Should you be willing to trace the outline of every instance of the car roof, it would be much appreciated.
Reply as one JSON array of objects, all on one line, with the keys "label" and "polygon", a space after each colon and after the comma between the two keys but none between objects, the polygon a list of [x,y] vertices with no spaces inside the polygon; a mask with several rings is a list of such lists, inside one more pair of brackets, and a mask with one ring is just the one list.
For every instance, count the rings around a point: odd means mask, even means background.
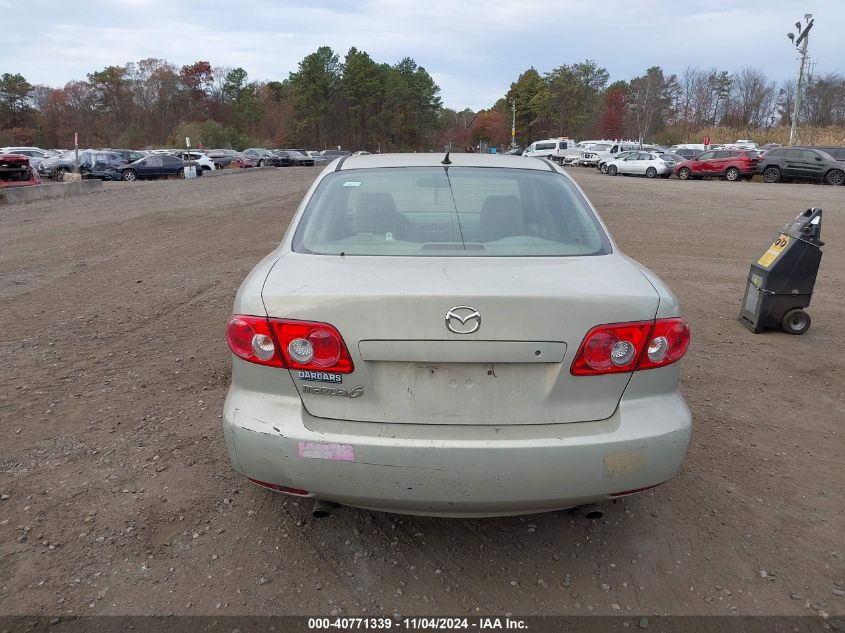
[{"label": "car roof", "polygon": [[[377,168],[412,167],[443,167],[442,162],[446,154],[442,152],[409,153],[354,155],[346,157],[341,166],[341,170]],[[472,153],[452,153],[448,156],[452,166],[461,167],[495,167],[517,169],[527,169],[551,171],[556,171],[548,161],[542,159],[500,154],[495,155]]]}]

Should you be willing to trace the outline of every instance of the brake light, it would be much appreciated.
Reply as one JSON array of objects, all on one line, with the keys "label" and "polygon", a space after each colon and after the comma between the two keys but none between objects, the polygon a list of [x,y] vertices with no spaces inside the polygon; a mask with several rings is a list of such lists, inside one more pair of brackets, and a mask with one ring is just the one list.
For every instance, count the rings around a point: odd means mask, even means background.
[{"label": "brake light", "polygon": [[571,374],[576,375],[596,375],[628,372],[665,366],[680,360],[686,352],[690,341],[689,328],[680,317],[650,321],[602,325],[595,327],[588,332],[578,351],[571,367]]},{"label": "brake light", "polygon": [[227,343],[234,354],[246,361],[267,366],[338,373],[351,373],[354,367],[347,348],[339,332],[330,324],[315,322],[297,321],[240,315],[235,315],[230,319],[226,333]]},{"label": "brake light", "polygon": [[286,366],[292,369],[314,370],[337,373],[349,373],[353,371],[353,363],[340,333],[330,324],[314,322],[270,319]]},{"label": "brake light", "polygon": [[268,320],[262,317],[235,315],[230,320],[227,326],[226,337],[230,350],[237,356],[249,362],[270,366],[279,367],[283,366]]},{"label": "brake light", "polygon": [[690,340],[690,334],[688,325],[681,318],[657,319],[649,338],[648,347],[644,350],[636,370],[650,369],[671,364],[681,359],[685,354],[688,348]]}]

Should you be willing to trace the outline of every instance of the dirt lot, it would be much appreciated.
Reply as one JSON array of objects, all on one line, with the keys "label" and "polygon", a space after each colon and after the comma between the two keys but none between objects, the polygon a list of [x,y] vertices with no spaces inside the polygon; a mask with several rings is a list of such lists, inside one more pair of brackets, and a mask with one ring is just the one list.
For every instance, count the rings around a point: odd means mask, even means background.
[{"label": "dirt lot", "polygon": [[[693,332],[693,344],[683,366],[683,387],[695,419],[694,439],[682,474],[654,492],[600,507],[604,518],[588,520],[583,509],[527,517],[481,520],[417,518],[340,509],[329,519],[312,520],[309,504],[251,486],[231,471],[223,444],[219,418],[230,372],[223,332],[236,288],[248,270],[277,243],[316,170],[304,168],[247,173],[182,182],[109,183],[103,193],[0,209],[0,614],[502,614],[845,614],[843,435],[845,377],[842,345],[845,317],[845,188],[751,183],[655,181],[598,175],[594,170],[571,170],[593,199],[623,250],[648,265],[678,293]],[[823,238],[828,242],[812,306],[813,326],[805,336],[749,333],[735,320],[749,264],[770,244],[775,229],[810,205],[825,208]]]}]

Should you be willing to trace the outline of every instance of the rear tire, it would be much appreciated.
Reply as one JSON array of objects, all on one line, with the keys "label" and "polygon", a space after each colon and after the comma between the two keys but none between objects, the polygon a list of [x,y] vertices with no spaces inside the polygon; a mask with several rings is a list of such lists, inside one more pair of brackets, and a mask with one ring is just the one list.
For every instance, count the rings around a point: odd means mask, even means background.
[{"label": "rear tire", "polygon": [[264,167],[265,165],[265,161],[262,159],[258,161],[258,167]]},{"label": "rear tire", "polygon": [[64,168],[59,167],[54,170],[53,175],[53,179],[60,182],[64,180],[64,176],[68,170]]},{"label": "rear tire", "polygon": [[766,168],[763,172],[763,178],[766,183],[777,183],[781,181],[781,173],[778,167],[771,166]]},{"label": "rear tire", "polygon": [[837,186],[842,186],[845,182],[845,172],[837,169],[833,169],[826,174],[825,178],[825,182],[830,185]]},{"label": "rear tire", "polygon": [[177,174],[176,174],[178,178],[183,179],[185,178],[185,172],[184,168],[180,168],[177,172]]},{"label": "rear tire", "polygon": [[809,328],[811,324],[811,317],[803,309],[797,308],[789,311],[785,314],[782,320],[781,325],[782,330],[787,333],[793,335],[800,335],[806,332]]},{"label": "rear tire", "polygon": [[741,174],[739,170],[735,167],[731,167],[726,170],[725,175],[726,180],[733,182],[739,181],[741,178]]},{"label": "rear tire", "polygon": [[691,178],[691,171],[688,167],[684,167],[679,170],[677,175],[680,180],[687,180]]},{"label": "rear tire", "polygon": [[610,165],[607,170],[607,174],[611,176],[616,176],[618,172],[618,168],[614,165]]},{"label": "rear tire", "polygon": [[645,173],[646,177],[651,178],[655,178],[657,175],[657,170],[653,167],[649,167],[646,171]]}]

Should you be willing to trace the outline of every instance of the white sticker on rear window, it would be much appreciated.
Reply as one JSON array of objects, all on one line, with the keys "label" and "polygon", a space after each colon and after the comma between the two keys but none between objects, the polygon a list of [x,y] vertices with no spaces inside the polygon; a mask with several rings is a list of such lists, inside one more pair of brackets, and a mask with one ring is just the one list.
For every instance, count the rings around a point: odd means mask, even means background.
[{"label": "white sticker on rear window", "polygon": [[342,186],[345,187],[357,187],[363,184],[359,181],[345,181]]},{"label": "white sticker on rear window", "polygon": [[299,442],[299,456],[303,458],[332,460],[339,461],[354,461],[354,447],[351,445],[331,443]]}]

